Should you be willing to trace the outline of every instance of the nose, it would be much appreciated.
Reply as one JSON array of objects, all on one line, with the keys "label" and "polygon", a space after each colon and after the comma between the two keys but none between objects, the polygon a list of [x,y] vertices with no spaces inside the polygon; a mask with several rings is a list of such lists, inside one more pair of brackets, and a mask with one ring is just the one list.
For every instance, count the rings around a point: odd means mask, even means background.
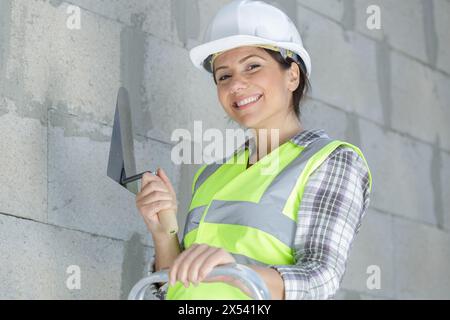
[{"label": "nose", "polygon": [[241,90],[246,90],[244,89],[248,88],[248,81],[244,78],[246,77],[242,77],[239,75],[232,75],[234,76],[230,79],[231,81],[230,86],[230,90],[231,94],[234,94]]}]

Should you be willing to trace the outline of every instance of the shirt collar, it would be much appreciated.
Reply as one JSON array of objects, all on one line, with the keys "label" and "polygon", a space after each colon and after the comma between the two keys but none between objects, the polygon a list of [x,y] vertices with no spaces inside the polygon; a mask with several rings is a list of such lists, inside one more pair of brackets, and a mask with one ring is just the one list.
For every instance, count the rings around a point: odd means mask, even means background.
[{"label": "shirt collar", "polygon": [[329,138],[329,137],[325,131],[326,130],[320,129],[309,129],[301,132],[296,135],[290,139],[290,141],[300,146],[305,147],[306,147],[311,143],[320,138]]}]

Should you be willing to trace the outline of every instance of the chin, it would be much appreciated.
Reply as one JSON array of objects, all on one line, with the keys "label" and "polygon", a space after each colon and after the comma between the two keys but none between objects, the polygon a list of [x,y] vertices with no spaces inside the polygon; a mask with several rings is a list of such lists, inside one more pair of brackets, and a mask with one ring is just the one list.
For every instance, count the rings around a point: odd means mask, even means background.
[{"label": "chin", "polygon": [[237,122],[243,126],[247,128],[256,128],[254,129],[262,128],[261,121],[262,119],[254,117],[244,116],[246,117],[239,118]]},{"label": "chin", "polygon": [[236,122],[243,126],[248,127],[252,127],[262,120],[260,113],[250,112],[248,113],[241,114],[237,113],[233,113],[232,119],[233,118],[235,122]]}]

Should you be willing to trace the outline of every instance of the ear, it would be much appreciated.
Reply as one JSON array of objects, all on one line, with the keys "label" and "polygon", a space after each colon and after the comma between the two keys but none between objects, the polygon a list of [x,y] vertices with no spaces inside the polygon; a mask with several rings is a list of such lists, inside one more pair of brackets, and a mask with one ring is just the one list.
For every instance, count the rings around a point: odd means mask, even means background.
[{"label": "ear", "polygon": [[290,69],[288,71],[288,89],[293,92],[299,87],[300,83],[300,69],[297,63],[293,62],[292,61]]}]

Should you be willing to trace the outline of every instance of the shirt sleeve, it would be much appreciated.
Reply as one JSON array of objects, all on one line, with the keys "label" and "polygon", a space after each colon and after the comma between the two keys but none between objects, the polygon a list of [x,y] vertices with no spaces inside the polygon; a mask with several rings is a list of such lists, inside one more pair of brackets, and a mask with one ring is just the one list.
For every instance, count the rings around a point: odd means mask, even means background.
[{"label": "shirt sleeve", "polygon": [[331,299],[338,290],[345,272],[347,259],[355,236],[359,231],[363,217],[369,204],[369,170],[360,155],[350,147],[340,146],[334,150],[309,178],[304,191],[298,214],[298,220],[295,241],[295,265],[268,265],[280,273],[284,283],[286,300],[317,299]]}]

